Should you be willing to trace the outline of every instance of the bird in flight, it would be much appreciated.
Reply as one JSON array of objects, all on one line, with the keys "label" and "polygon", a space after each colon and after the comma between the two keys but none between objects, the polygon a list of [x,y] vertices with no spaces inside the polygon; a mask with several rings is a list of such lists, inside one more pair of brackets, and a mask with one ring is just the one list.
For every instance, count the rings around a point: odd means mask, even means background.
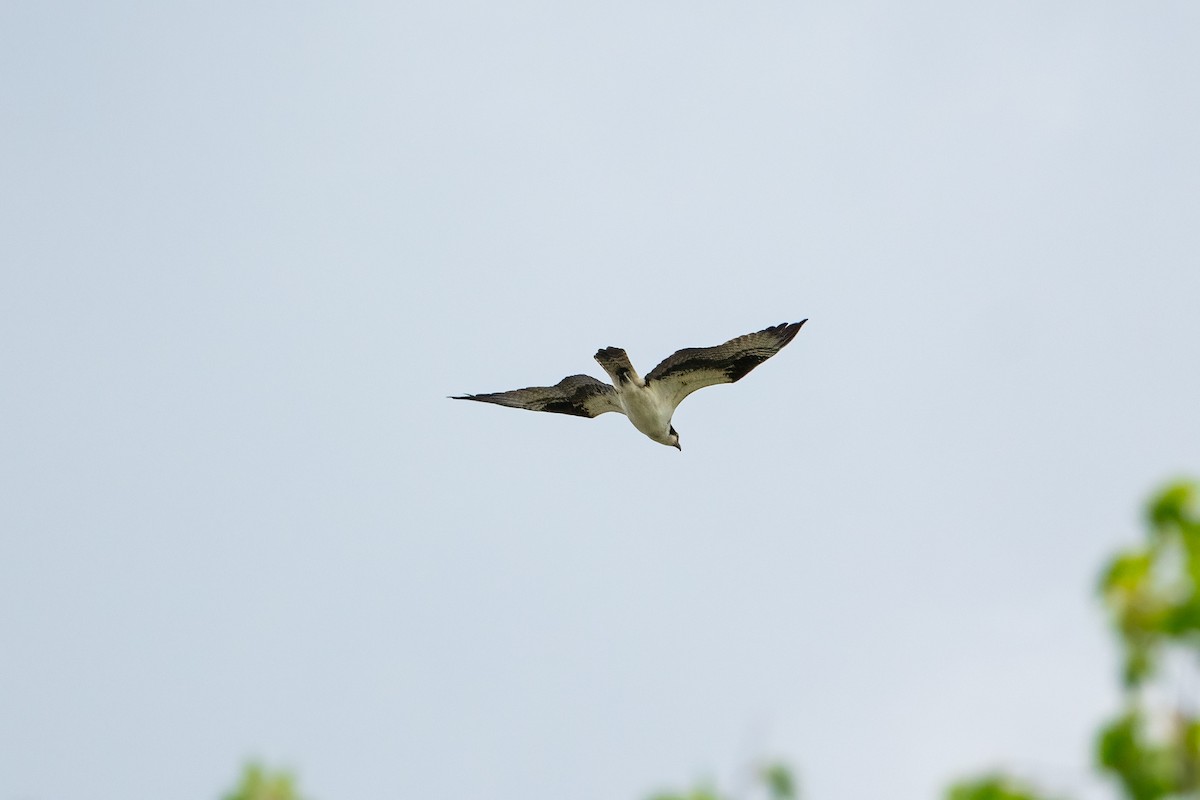
[{"label": "bird in flight", "polygon": [[711,385],[736,382],[791,342],[807,319],[794,323],[785,323],[732,339],[715,347],[682,349],[662,361],[643,378],[634,369],[625,351],[615,347],[600,349],[594,357],[613,381],[613,386],[583,373],[570,376],[551,387],[535,387],[485,394],[469,394],[452,398],[490,403],[515,408],[573,415],[592,418],[608,412],[624,413],[637,430],[656,442],[681,449],[679,437],[671,422],[675,409],[692,392]]}]

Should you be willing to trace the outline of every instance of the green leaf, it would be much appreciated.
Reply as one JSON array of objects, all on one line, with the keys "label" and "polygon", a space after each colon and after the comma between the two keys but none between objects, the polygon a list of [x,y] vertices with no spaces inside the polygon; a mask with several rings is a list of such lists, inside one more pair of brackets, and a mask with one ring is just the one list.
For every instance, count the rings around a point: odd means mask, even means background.
[{"label": "green leaf", "polygon": [[259,764],[251,763],[244,768],[241,780],[236,788],[224,796],[224,800],[302,800],[295,787],[293,778],[287,771],[269,772]]},{"label": "green leaf", "polygon": [[1180,788],[1180,775],[1172,748],[1149,741],[1145,735],[1145,724],[1141,711],[1135,708],[1128,711],[1101,730],[1097,741],[1096,754],[1099,765],[1111,773],[1122,785],[1127,796],[1133,800],[1159,800],[1176,794]]},{"label": "green leaf", "polygon": [[1174,526],[1191,526],[1196,522],[1194,509],[1196,494],[1196,485],[1190,482],[1180,481],[1169,486],[1152,499],[1147,508],[1147,519],[1157,532],[1162,532]]},{"label": "green leaf", "polygon": [[1044,796],[1038,794],[1031,788],[1013,778],[999,774],[995,774],[956,784],[950,788],[946,796],[947,800],[1044,800]]},{"label": "green leaf", "polygon": [[771,764],[762,769],[761,776],[768,790],[771,800],[794,800],[797,796],[796,783],[790,770],[782,764]]},{"label": "green leaf", "polygon": [[1150,553],[1143,551],[1133,551],[1120,554],[1112,560],[1101,578],[1101,591],[1107,596],[1116,595],[1121,597],[1137,593],[1146,585],[1153,563]]}]

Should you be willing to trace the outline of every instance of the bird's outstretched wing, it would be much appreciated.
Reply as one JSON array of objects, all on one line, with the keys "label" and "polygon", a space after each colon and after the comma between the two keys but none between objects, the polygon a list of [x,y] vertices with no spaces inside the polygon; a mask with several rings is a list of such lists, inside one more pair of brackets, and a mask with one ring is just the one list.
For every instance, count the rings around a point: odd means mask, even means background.
[{"label": "bird's outstretched wing", "polygon": [[607,412],[623,412],[612,386],[590,376],[581,374],[567,377],[553,387],[532,387],[502,392],[459,396],[452,398],[471,400],[536,411],[567,414],[585,417],[594,417]]},{"label": "bird's outstretched wing", "polygon": [[682,349],[665,359],[646,375],[648,385],[658,384],[658,389],[673,406],[677,406],[688,395],[698,389],[717,384],[736,382],[760,364],[777,353],[792,340],[807,320],[795,323],[785,323],[757,332],[738,337],[715,347]]}]

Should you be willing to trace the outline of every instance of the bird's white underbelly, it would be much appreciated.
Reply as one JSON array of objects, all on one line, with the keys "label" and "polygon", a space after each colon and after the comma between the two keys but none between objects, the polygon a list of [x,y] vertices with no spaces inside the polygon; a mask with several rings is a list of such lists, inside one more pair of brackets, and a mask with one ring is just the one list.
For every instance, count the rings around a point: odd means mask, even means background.
[{"label": "bird's white underbelly", "polygon": [[673,410],[660,400],[656,392],[649,388],[633,385],[625,385],[618,392],[618,398],[629,420],[639,431],[652,438],[658,439],[667,436]]}]

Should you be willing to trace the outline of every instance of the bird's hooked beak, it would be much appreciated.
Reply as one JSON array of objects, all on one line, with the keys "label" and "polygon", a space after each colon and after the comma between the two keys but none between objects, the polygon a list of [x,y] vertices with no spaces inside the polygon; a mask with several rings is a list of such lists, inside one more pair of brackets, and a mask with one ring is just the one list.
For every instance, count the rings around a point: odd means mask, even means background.
[{"label": "bird's hooked beak", "polygon": [[681,451],[681,449],[682,449],[680,444],[677,440],[674,446],[677,450]]}]

